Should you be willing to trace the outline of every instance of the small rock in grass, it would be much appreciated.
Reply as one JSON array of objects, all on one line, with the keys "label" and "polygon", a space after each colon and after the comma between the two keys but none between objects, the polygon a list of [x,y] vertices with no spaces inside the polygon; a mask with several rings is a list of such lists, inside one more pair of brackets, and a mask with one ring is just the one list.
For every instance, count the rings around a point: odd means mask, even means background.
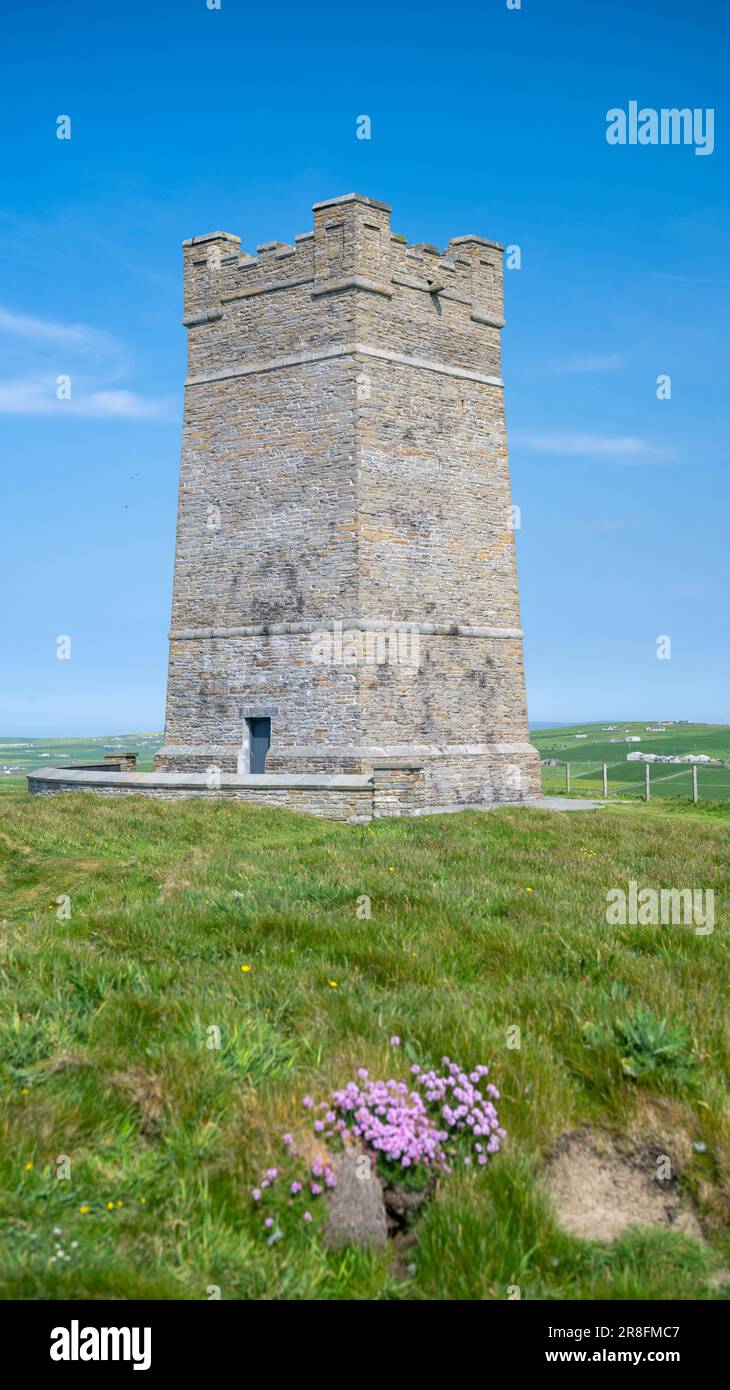
[{"label": "small rock in grass", "polygon": [[336,1248],[351,1242],[383,1248],[387,1245],[387,1227],[385,1206],[381,1184],[376,1175],[363,1162],[363,1155],[356,1151],[347,1151],[338,1155],[333,1163],[337,1184],[327,1194],[328,1217],[324,1231],[324,1238],[329,1247]]}]

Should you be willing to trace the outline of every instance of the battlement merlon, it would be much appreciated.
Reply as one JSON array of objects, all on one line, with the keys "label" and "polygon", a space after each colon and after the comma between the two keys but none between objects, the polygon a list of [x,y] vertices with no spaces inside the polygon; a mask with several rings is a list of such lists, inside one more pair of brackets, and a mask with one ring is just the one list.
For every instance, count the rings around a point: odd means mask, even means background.
[{"label": "battlement merlon", "polygon": [[389,204],[357,193],[350,193],[314,204],[314,230],[297,236],[292,246],[275,240],[258,246],[255,255],[242,251],[240,237],[220,231],[190,238],[183,242],[185,287],[184,324],[192,328],[220,319],[227,304],[271,288],[305,285],[312,280],[312,298],[349,289],[361,289],[392,295],[394,286],[405,285],[455,297],[471,307],[473,321],[494,328],[503,327],[503,248],[498,242],[473,234],[451,238],[445,251],[427,243],[408,244],[405,238],[391,233]]},{"label": "battlement merlon", "polygon": [[314,204],[314,258],[315,294],[346,288],[370,288],[389,294],[392,273],[390,207],[386,204],[359,194],[353,193]]},{"label": "battlement merlon", "polygon": [[504,326],[503,269],[503,259],[504,247],[499,243],[474,234],[451,238],[448,245],[455,258],[466,258],[470,262],[471,274],[472,317],[478,322],[482,321],[497,327]]},{"label": "battlement merlon", "polygon": [[184,323],[212,321],[221,316],[221,258],[232,253],[238,258],[242,239],[237,235],[221,231],[209,233],[183,240],[184,308]]}]

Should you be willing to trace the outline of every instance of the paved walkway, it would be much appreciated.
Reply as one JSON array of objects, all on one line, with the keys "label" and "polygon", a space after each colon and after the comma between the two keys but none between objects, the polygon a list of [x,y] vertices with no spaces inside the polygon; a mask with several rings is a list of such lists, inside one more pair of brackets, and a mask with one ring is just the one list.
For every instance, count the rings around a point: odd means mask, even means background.
[{"label": "paved walkway", "polygon": [[538,797],[533,804],[539,809],[554,811],[574,811],[599,809],[608,804],[602,800],[594,800],[556,796]]}]

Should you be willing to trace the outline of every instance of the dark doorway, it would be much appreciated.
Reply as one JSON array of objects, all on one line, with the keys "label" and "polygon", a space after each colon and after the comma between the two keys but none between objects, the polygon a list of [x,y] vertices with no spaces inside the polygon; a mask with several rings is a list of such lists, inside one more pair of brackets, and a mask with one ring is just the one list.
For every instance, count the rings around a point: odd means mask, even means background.
[{"label": "dark doorway", "polygon": [[249,731],[250,759],[250,773],[265,773],[266,756],[271,743],[271,718],[251,718],[247,720]]}]

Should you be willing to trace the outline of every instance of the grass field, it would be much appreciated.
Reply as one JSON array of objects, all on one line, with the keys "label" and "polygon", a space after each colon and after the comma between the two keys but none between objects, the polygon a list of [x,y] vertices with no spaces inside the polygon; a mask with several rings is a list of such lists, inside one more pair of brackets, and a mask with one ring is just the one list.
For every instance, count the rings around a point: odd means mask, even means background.
[{"label": "grass field", "polygon": [[[0,1281],[5,1298],[205,1298],[214,1284],[225,1299],[504,1299],[511,1284],[526,1298],[720,1298],[729,1295],[722,1271],[730,1265],[727,996],[730,809],[631,806],[567,815],[519,809],[347,827],[242,805],[101,800],[88,795],[30,800],[18,785],[7,785],[0,807],[2,1139],[0,1145]],[[321,1096],[366,1065],[373,1076],[401,1075],[412,1061],[437,1063],[443,1054],[490,1068],[508,1141],[486,1167],[443,1177],[419,1224],[408,1262],[352,1248],[332,1254],[322,1246],[322,1203],[307,1227],[278,1199],[283,1238],[269,1246],[249,1190],[269,1164],[281,1158],[281,1132],[301,1133],[303,1095]],[[545,1160],[560,1136],[583,1126],[632,1137],[670,1155],[683,1196],[700,1218],[704,1243],[667,1229],[633,1229],[612,1245],[578,1239],[559,1229],[544,1187]],[[716,899],[716,931],[703,937],[684,927],[607,927],[605,893],[633,878],[641,884],[712,886]],[[355,901],[365,893],[372,901],[372,919],[359,920]],[[521,1048],[508,1047],[508,1028],[521,1029]],[[68,897],[70,918],[59,921],[57,898]],[[210,1027],[220,1028],[220,1049],[208,1047]]]},{"label": "grass field", "polygon": [[[574,794],[583,796],[602,795],[602,763],[608,764],[609,796],[644,797],[645,767],[642,762],[626,762],[626,754],[633,750],[668,755],[704,754],[729,764],[723,767],[698,766],[698,792],[701,800],[730,801],[730,727],[726,725],[672,724],[663,733],[647,733],[647,726],[656,724],[652,719],[636,722],[607,721],[603,724],[587,724],[530,731],[531,741],[543,758],[555,758],[571,764],[571,788]],[[651,764],[651,795],[689,800],[692,794],[692,775],[689,767],[666,764]],[[563,793],[565,788],[565,766],[541,768],[544,793]],[[639,736],[640,742],[627,744],[624,740],[630,735]],[[616,725],[612,731],[606,731],[606,724]]]},{"label": "grass field", "polygon": [[70,739],[24,738],[0,737],[0,792],[6,780],[12,782],[31,771],[46,766],[63,765],[72,762],[101,761],[105,753],[128,751],[137,753],[139,769],[143,770],[152,767],[154,755],[163,742],[162,733],[115,735]]}]

